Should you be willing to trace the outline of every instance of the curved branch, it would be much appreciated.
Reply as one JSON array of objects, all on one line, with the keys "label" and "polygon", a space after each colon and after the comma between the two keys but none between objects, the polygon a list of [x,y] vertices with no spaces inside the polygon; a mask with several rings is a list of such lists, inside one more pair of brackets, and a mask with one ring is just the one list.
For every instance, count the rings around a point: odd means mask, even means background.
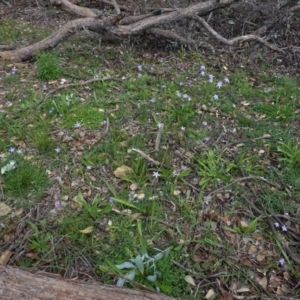
[{"label": "curved branch", "polygon": [[273,44],[269,43],[266,41],[261,37],[253,34],[240,36],[229,40],[225,38],[218,33],[211,27],[209,25],[204,19],[194,14],[193,18],[203,25],[216,39],[225,44],[230,46],[235,44],[239,42],[242,42],[250,40],[254,40],[259,42],[271,49],[278,52],[285,53],[284,51]]},{"label": "curved branch", "polygon": [[81,31],[85,27],[89,29],[94,30],[101,28],[104,29],[106,24],[103,20],[100,20],[92,18],[85,18],[83,19],[78,19],[69,22],[62,26],[59,30],[43,40],[36,43],[32,45],[19,49],[11,51],[6,51],[0,52],[0,59],[15,61],[20,61],[28,59],[36,55],[39,51],[54,48],[58,43],[67,38],[71,35],[78,31]]}]

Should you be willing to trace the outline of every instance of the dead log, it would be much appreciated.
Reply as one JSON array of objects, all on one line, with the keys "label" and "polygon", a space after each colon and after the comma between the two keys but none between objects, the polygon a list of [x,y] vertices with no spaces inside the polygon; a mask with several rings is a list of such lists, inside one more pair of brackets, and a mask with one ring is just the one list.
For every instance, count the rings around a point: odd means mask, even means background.
[{"label": "dead log", "polygon": [[119,288],[115,286],[105,285],[98,283],[83,283],[76,280],[70,280],[62,279],[59,275],[55,275],[46,273],[31,273],[22,269],[4,266],[0,266],[0,299],[4,300],[8,299],[21,300],[29,299],[34,300],[41,299],[45,300],[49,299],[68,300],[123,300],[169,300],[174,299],[167,296],[146,290],[138,290]]}]

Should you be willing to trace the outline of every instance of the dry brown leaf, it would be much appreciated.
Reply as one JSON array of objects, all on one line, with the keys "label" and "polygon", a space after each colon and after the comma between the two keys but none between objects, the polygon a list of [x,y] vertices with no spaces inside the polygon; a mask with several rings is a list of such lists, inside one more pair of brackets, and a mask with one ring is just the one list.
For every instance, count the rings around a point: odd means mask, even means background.
[{"label": "dry brown leaf", "polygon": [[262,262],[265,258],[266,257],[262,254],[258,254],[256,257],[256,259],[258,262]]},{"label": "dry brown leaf", "polygon": [[232,300],[234,299],[232,295],[228,292],[222,289],[220,289],[221,291],[221,295],[219,295],[218,300]]},{"label": "dry brown leaf", "polygon": [[0,202],[0,217],[3,216],[5,216],[9,214],[12,210],[12,208],[6,204],[2,202]]},{"label": "dry brown leaf", "polygon": [[264,277],[257,282],[265,289],[267,288],[267,286],[268,282],[267,277]]},{"label": "dry brown leaf", "polygon": [[125,177],[123,176],[128,176],[129,174],[133,172],[133,170],[129,167],[125,165],[121,165],[123,166],[117,168],[113,173],[114,173],[115,177],[120,178]]},{"label": "dry brown leaf", "polygon": [[215,291],[212,289],[210,289],[206,294],[204,297],[206,299],[211,300],[209,299],[214,299],[216,295]]},{"label": "dry brown leaf", "polygon": [[132,183],[129,188],[130,188],[131,191],[134,191],[138,189],[138,184],[136,183]]},{"label": "dry brown leaf", "polygon": [[186,275],[184,278],[186,282],[194,286],[196,285],[193,278],[189,275]]},{"label": "dry brown leaf", "polygon": [[12,252],[8,250],[4,251],[0,257],[0,265],[6,265],[9,261],[10,258],[13,252]]},{"label": "dry brown leaf", "polygon": [[79,232],[86,234],[91,233],[93,230],[94,229],[93,226],[88,226],[88,227],[82,230],[79,230]]},{"label": "dry brown leaf", "polygon": [[254,245],[252,245],[249,247],[248,254],[253,254],[257,253],[258,250],[256,246]]}]

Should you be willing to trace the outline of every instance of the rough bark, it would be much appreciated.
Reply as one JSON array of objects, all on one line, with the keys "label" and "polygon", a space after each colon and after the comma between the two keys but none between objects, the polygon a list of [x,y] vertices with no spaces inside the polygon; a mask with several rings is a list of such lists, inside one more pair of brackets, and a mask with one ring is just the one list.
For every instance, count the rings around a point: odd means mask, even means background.
[{"label": "rough bark", "polygon": [[[0,52],[0,59],[15,61],[19,61],[26,60],[34,56],[40,51],[53,48],[59,43],[71,35],[81,30],[86,29],[98,32],[106,32],[112,35],[124,37],[125,36],[136,35],[154,27],[172,22],[178,21],[196,14],[202,15],[215,9],[232,4],[238,0],[223,0],[219,1],[215,0],[210,0],[205,2],[201,2],[191,6],[173,11],[167,12],[161,11],[159,15],[149,16],[132,23],[126,22],[126,18],[118,15],[112,18],[108,18],[102,17],[99,11],[92,10],[88,8],[82,8],[73,4],[66,0],[51,0],[52,4],[57,6],[64,10],[81,17],[85,16],[85,18],[81,18],[68,22],[47,38],[32,45],[19,49],[11,51],[4,51]],[[176,38],[175,34],[169,33],[168,38]],[[166,38],[166,31],[161,31],[162,37]],[[154,31],[157,36],[160,31]],[[128,25],[120,25],[121,22]]]},{"label": "rough bark", "polygon": [[38,273],[33,274],[18,268],[6,267],[0,265],[0,299],[4,300],[8,299],[21,300],[29,299],[34,300],[38,299],[49,300],[57,299],[62,300],[113,300],[168,300],[175,299],[163,295],[148,291],[119,288],[115,286],[103,285],[96,283],[81,283],[75,280],[64,280],[58,275],[43,273],[44,274]]}]

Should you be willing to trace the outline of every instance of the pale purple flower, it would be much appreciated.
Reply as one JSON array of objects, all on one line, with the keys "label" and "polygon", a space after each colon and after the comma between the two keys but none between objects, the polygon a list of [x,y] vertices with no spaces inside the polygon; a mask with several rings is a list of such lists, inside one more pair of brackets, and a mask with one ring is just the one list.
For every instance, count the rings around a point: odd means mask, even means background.
[{"label": "pale purple flower", "polygon": [[184,94],[181,96],[185,99],[189,99],[191,97],[189,95],[185,94]]},{"label": "pale purple flower", "polygon": [[137,67],[139,72],[142,72],[143,68],[142,65],[138,65]]},{"label": "pale purple flower", "polygon": [[18,69],[14,66],[11,71],[11,74],[14,75],[15,75],[15,74],[17,70]]},{"label": "pale purple flower", "polygon": [[139,78],[143,76],[142,75],[141,73],[138,73],[138,76]]},{"label": "pale purple flower", "polygon": [[209,79],[213,79],[212,80],[214,79],[214,75],[210,74],[208,75]]},{"label": "pale purple flower", "polygon": [[214,100],[218,100],[219,98],[220,97],[216,94],[214,94],[213,97]]},{"label": "pale purple flower", "polygon": [[228,77],[225,77],[224,80],[225,83],[229,83],[230,81]]},{"label": "pale purple flower", "polygon": [[203,121],[202,124],[203,126],[207,126],[207,122]]},{"label": "pale purple flower", "polygon": [[179,82],[179,86],[183,86],[184,85],[183,82]]},{"label": "pale purple flower", "polygon": [[176,95],[179,97],[181,97],[182,96],[180,92],[178,91],[176,91]]},{"label": "pale purple flower", "polygon": [[183,126],[182,125],[180,129],[183,131],[185,131],[185,127]]},{"label": "pale purple flower", "polygon": [[206,69],[204,65],[201,65],[200,70],[204,71]]},{"label": "pale purple flower", "polygon": [[155,103],[156,100],[153,98],[148,101],[151,103]]},{"label": "pale purple flower", "polygon": [[6,104],[9,108],[12,104],[12,102],[10,101],[6,101]]},{"label": "pale purple flower", "polygon": [[205,74],[205,71],[201,71],[200,73],[202,77],[203,76],[204,78]]},{"label": "pale purple flower", "polygon": [[278,262],[282,267],[286,262],[284,258],[280,258]]},{"label": "pale purple flower", "polygon": [[61,209],[62,207],[62,206],[61,202],[57,201],[55,203],[55,208],[57,209]]},{"label": "pale purple flower", "polygon": [[62,150],[58,147],[56,147],[55,150],[56,153],[60,153],[61,151]]},{"label": "pale purple flower", "polygon": [[165,88],[166,88],[166,85],[163,85],[160,87]]},{"label": "pale purple flower", "polygon": [[10,147],[9,150],[10,153],[14,153],[16,149],[14,147]]},{"label": "pale purple flower", "polygon": [[182,165],[181,168],[182,170],[186,170],[188,167],[184,165]]},{"label": "pale purple flower", "polygon": [[164,125],[164,124],[160,122],[157,124],[158,128],[162,128]]},{"label": "pale purple flower", "polygon": [[19,148],[17,151],[18,154],[22,154],[23,152],[23,150]]},{"label": "pale purple flower", "polygon": [[76,122],[74,126],[74,128],[79,128],[83,125],[79,122]]},{"label": "pale purple flower", "polygon": [[210,140],[210,138],[209,137],[205,137],[204,140],[205,142],[209,142]]},{"label": "pale purple flower", "polygon": [[209,78],[208,82],[209,80],[209,83],[213,83],[214,79],[213,78]]},{"label": "pale purple flower", "polygon": [[156,172],[154,171],[152,176],[157,179],[160,175],[159,172]]},{"label": "pale purple flower", "polygon": [[113,199],[115,198],[110,197],[109,199],[109,203],[113,204],[115,200]]},{"label": "pale purple flower", "polygon": [[287,228],[284,224],[282,227],[282,231],[286,232],[287,231],[289,230]]},{"label": "pale purple flower", "polygon": [[48,112],[50,114],[54,113],[53,112],[53,109],[49,109]]},{"label": "pale purple flower", "polygon": [[280,225],[278,222],[275,222],[274,224],[277,229]]},{"label": "pale purple flower", "polygon": [[86,166],[87,170],[91,170],[92,168],[92,166]]},{"label": "pale purple flower", "polygon": [[218,81],[217,85],[215,86],[220,89],[223,85],[223,82],[222,81]]}]

